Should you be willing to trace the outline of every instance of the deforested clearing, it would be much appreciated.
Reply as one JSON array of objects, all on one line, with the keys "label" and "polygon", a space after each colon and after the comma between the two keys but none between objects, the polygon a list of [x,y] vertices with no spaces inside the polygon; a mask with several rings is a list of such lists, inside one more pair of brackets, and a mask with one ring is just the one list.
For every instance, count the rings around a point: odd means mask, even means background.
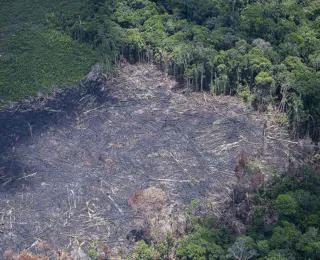
[{"label": "deforested clearing", "polygon": [[236,97],[224,96],[213,96],[208,93],[187,93],[179,89],[178,83],[167,77],[152,64],[127,64],[116,77],[108,80],[88,81],[71,88],[58,91],[52,97],[42,96],[34,100],[17,103],[0,112],[0,144],[2,148],[0,155],[0,220],[0,252],[7,249],[22,250],[31,247],[38,240],[45,240],[59,248],[67,248],[97,240],[108,244],[111,248],[126,247],[148,234],[154,241],[161,240],[168,231],[177,236],[183,235],[185,222],[184,214],[193,199],[198,199],[205,209],[222,218],[225,206],[232,200],[230,193],[232,188],[243,176],[236,169],[244,155],[252,166],[259,169],[260,185],[276,171],[284,171],[290,163],[297,161],[306,156],[300,144],[289,140],[286,131],[277,126],[270,115],[259,114]]}]

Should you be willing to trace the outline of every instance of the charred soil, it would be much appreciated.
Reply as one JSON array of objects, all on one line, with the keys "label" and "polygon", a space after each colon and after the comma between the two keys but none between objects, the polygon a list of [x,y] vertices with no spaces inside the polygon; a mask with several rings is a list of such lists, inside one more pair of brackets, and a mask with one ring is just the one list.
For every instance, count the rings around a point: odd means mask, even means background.
[{"label": "charred soil", "polygon": [[264,126],[266,116],[258,114],[237,98],[211,95],[207,93],[193,93],[185,94],[176,89],[177,83],[152,66],[140,64],[132,65],[127,64],[115,79],[105,81],[89,82],[58,92],[53,97],[41,97],[29,102],[21,102],[0,112],[0,252],[7,249],[22,250],[31,246],[38,240],[45,240],[55,247],[69,249],[76,243],[85,245],[93,241],[105,242],[112,248],[125,247],[146,236],[159,241],[170,231],[177,236],[183,235],[185,222],[184,215],[185,209],[193,199],[198,199],[218,216],[222,214],[221,208],[232,200],[231,193],[232,188],[240,177],[235,174],[240,155],[244,153],[260,169],[259,178],[267,179],[274,169],[280,171],[285,169],[289,157],[298,158],[296,143],[288,141],[286,132],[269,123],[267,135]]}]

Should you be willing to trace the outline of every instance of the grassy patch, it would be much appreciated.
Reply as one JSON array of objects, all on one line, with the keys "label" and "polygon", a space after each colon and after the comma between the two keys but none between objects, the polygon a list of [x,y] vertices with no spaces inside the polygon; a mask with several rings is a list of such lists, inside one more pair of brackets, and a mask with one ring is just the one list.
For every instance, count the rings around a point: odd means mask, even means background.
[{"label": "grassy patch", "polygon": [[89,72],[92,65],[100,59],[98,54],[88,46],[72,40],[69,36],[55,30],[48,30],[45,26],[45,15],[52,12],[69,12],[76,13],[85,6],[86,0],[76,0],[74,1],[62,0],[51,1],[47,0],[2,0],[0,11],[0,104],[21,99],[27,96],[32,96],[38,92],[49,92],[54,88],[75,84],[80,80]]},{"label": "grassy patch", "polygon": [[57,12],[61,11],[66,12],[78,12],[85,4],[87,0],[75,0],[71,1],[67,0],[57,0],[53,1],[47,0],[1,0],[0,17],[0,40],[6,38],[10,35],[19,33],[27,31],[31,29],[42,27],[45,21],[45,14],[52,12]]},{"label": "grassy patch", "polygon": [[60,32],[53,30],[37,30],[7,39],[3,45],[4,55],[0,60],[0,94],[1,102],[6,102],[21,99],[29,95],[33,95],[40,91],[47,92],[54,88],[61,86],[71,85],[76,83],[83,78],[85,74],[89,72],[90,68],[99,58],[98,54],[88,46],[74,41],[68,36]]}]

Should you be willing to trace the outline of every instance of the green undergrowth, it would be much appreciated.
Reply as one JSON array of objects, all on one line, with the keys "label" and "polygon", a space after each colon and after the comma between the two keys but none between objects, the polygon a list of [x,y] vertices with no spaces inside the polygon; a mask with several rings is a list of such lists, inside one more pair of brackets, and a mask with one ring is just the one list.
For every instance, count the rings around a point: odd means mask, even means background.
[{"label": "green undergrowth", "polygon": [[66,12],[66,10],[69,12],[76,13],[85,6],[86,0],[75,0],[71,1],[65,0],[57,0],[53,1],[47,0],[1,0],[0,3],[1,7],[0,10],[0,41],[7,38],[13,34],[19,34],[23,32],[29,31],[31,29],[42,27],[45,21],[46,14],[53,12]]},{"label": "green undergrowth", "polygon": [[74,41],[68,36],[60,32],[53,30],[42,30],[38,31],[31,31],[5,41],[3,47],[5,55],[0,60],[0,92],[1,102],[15,101],[30,95],[34,95],[38,92],[49,92],[54,88],[76,84],[89,72],[91,67],[99,58],[96,52],[87,45]]},{"label": "green undergrowth", "polygon": [[64,32],[59,32],[53,29],[49,30],[46,26],[46,15],[53,12],[67,11],[75,16],[84,5],[85,1],[81,0],[71,1],[59,0],[55,1],[25,0],[9,1],[5,0],[1,1],[0,16],[0,104],[5,104],[11,101],[16,101],[34,95],[39,92],[47,93],[56,88],[75,84],[81,80],[90,70],[94,63],[101,59],[97,52],[87,45],[74,40]]}]

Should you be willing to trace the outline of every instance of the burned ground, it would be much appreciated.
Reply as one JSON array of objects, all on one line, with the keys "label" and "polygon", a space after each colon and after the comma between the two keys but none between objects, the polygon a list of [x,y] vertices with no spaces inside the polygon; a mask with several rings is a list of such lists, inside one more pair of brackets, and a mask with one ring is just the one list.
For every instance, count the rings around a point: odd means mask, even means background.
[{"label": "burned ground", "polygon": [[[184,94],[174,90],[176,84],[151,65],[126,65],[117,78],[104,82],[87,82],[59,92],[51,97],[42,97],[30,102],[22,102],[0,112],[0,221],[0,252],[10,248],[20,250],[30,247],[38,239],[45,240],[56,247],[68,249],[76,242],[85,245],[95,240],[108,243],[110,247],[124,247],[136,239],[132,234],[146,235],[142,231],[144,225],[157,227],[155,223],[172,227],[180,221],[183,226],[183,212],[195,197],[213,208],[219,214],[218,208],[229,200],[230,189],[236,182],[235,170],[239,154],[246,153],[259,167],[264,174],[270,174],[276,169],[283,170],[289,156],[296,158],[293,154],[295,143],[288,141],[285,131],[274,131],[270,125],[269,137],[263,138],[265,116],[259,115],[234,97],[214,97],[209,94],[197,93]],[[155,203],[154,207],[142,206],[149,204],[147,195],[157,193],[151,196],[150,203]],[[173,232],[183,232],[183,228],[176,226]],[[142,198],[146,203],[136,202],[138,198]],[[152,211],[159,212],[156,216]]]}]

